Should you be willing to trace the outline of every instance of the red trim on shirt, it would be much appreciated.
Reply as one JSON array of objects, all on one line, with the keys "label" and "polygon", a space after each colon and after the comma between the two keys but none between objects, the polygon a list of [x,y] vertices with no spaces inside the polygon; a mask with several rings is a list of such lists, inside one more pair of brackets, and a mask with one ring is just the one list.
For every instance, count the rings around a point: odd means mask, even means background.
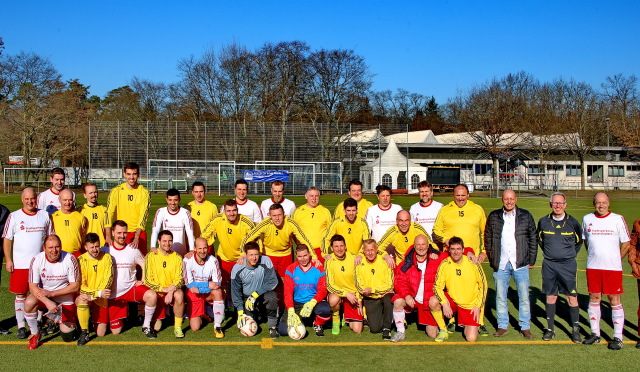
[{"label": "red trim on shirt", "polygon": [[602,216],[601,216],[596,213],[594,213],[595,217],[598,218],[604,218],[608,217],[611,213],[611,211],[609,211],[606,215]]},{"label": "red trim on shirt", "polygon": [[246,200],[242,203],[238,202],[237,198],[235,198],[236,204],[239,205],[243,205],[247,203],[249,199],[244,199]]},{"label": "red trim on shirt", "polygon": [[422,203],[420,200],[419,204],[420,206],[425,208],[430,206],[433,202],[433,198],[432,200],[430,200],[429,204],[425,205],[422,205]]},{"label": "red trim on shirt", "polygon": [[36,210],[34,213],[30,213],[25,210],[23,209],[25,208],[21,208],[23,212],[24,213],[29,216],[33,216],[37,214],[38,210],[37,208]]},{"label": "red trim on shirt", "polygon": [[380,210],[385,211],[390,210],[392,208],[393,204],[394,203],[390,203],[389,206],[389,208],[385,209],[383,209],[380,205],[380,204],[377,205]]},{"label": "red trim on shirt", "polygon": [[56,193],[53,189],[53,188],[48,189],[55,195],[59,195],[59,193]]}]

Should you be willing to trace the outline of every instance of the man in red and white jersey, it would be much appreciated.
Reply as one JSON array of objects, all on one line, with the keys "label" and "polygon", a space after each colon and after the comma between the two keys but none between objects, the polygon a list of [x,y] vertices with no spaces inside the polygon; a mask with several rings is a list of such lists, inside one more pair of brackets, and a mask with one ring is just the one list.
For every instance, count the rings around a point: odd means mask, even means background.
[{"label": "man in red and white jersey", "polygon": [[157,296],[156,292],[145,286],[142,281],[136,280],[137,267],[144,268],[144,258],[139,250],[126,243],[128,231],[128,224],[122,220],[115,220],[112,225],[110,230],[112,234],[112,243],[106,246],[102,250],[111,255],[114,265],[114,281],[108,306],[108,316],[110,328],[113,334],[119,334],[128,315],[128,302],[145,302],[142,332],[149,338],[156,338],[157,334],[151,326],[151,320],[156,310]]},{"label": "man in red and white jersey", "polygon": [[[38,195],[37,204],[38,209],[44,210],[50,215],[60,209],[61,205],[59,199],[59,195],[65,185],[65,174],[63,168],[55,167],[50,172],[51,187]],[[72,192],[74,209],[76,200],[75,193]]]},{"label": "man in red and white jersey", "polygon": [[[238,213],[242,215],[247,216],[250,220],[256,224],[262,221],[263,219],[262,211],[261,210],[257,203],[247,198],[248,190],[248,183],[244,179],[240,179],[235,182],[235,187],[234,191],[235,195],[235,200],[237,204]],[[224,213],[224,205],[220,208],[220,213]]]},{"label": "man in red and white jersey", "polygon": [[34,349],[39,346],[40,336],[37,319],[37,310],[48,310],[46,315],[60,324],[60,332],[62,340],[66,342],[75,341],[76,337],[75,327],[76,317],[76,309],[73,297],[80,287],[80,276],[77,260],[72,254],[62,251],[62,244],[57,235],[50,235],[45,238],[44,250],[32,259],[29,271],[29,288],[30,294],[25,301],[25,318],[31,333],[29,338],[28,349]]},{"label": "man in red and white jersey", "polygon": [[584,340],[584,344],[589,345],[600,342],[600,325],[601,311],[600,304],[603,294],[607,295],[611,306],[614,332],[614,337],[609,345],[609,349],[618,350],[623,347],[622,336],[625,318],[620,296],[623,292],[622,283],[622,266],[621,259],[628,253],[630,237],[624,217],[609,211],[610,202],[607,193],[599,192],[594,195],[593,202],[596,212],[583,216],[583,237],[588,253],[586,269],[587,275],[587,283],[590,300],[588,311],[592,333]]},{"label": "man in red and white jersey", "polygon": [[382,238],[389,228],[396,224],[397,213],[402,210],[402,206],[391,203],[391,187],[384,185],[377,185],[376,191],[379,202],[378,204],[368,208],[365,219],[371,233],[371,237],[377,242]]},{"label": "man in red and white jersey", "polygon": [[427,232],[430,239],[432,238],[433,227],[438,213],[443,204],[437,201],[433,200],[433,185],[428,181],[423,181],[418,184],[418,186],[420,201],[412,205],[409,211],[412,221],[420,224]]},{"label": "man in red and white jersey", "polygon": [[205,302],[211,305],[213,313],[214,333],[216,338],[224,338],[224,333],[221,326],[224,316],[224,305],[222,289],[222,276],[219,263],[216,257],[209,255],[207,240],[201,237],[196,239],[195,244],[195,254],[188,258],[183,258],[183,271],[187,290],[185,291],[188,303],[188,313],[190,321],[190,327],[192,331],[196,331],[200,329],[202,324],[202,317],[206,315],[205,308]]},{"label": "man in red and white jersey", "polygon": [[291,217],[296,208],[295,204],[292,200],[284,198],[284,184],[281,180],[277,180],[272,183],[271,187],[271,191],[272,197],[263,201],[260,206],[261,211],[263,218],[269,217],[269,213],[271,205],[276,204],[282,205],[284,212],[285,216]]},{"label": "man in red and white jersey", "polygon": [[171,249],[182,256],[183,256],[189,251],[194,249],[193,221],[190,212],[186,209],[179,206],[180,200],[180,192],[176,189],[172,188],[167,191],[166,195],[167,207],[163,207],[157,210],[153,223],[151,239],[150,240],[150,249],[157,248],[158,238],[158,233],[163,230],[171,231],[173,235],[173,245]]},{"label": "man in red and white jersey", "polygon": [[28,336],[24,315],[24,302],[29,289],[28,273],[31,260],[41,251],[45,237],[53,233],[53,226],[49,216],[46,211],[37,209],[36,192],[31,188],[25,188],[21,193],[22,208],[9,214],[3,233],[3,248],[6,259],[6,270],[11,273],[9,291],[16,295],[14,302],[15,315],[18,329],[18,338],[25,340]]}]

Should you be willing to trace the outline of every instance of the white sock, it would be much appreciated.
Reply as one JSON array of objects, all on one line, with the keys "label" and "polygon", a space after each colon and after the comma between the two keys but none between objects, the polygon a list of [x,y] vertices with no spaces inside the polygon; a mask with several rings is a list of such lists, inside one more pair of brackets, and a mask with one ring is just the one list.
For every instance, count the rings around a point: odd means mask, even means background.
[{"label": "white sock", "polygon": [[405,311],[403,310],[394,310],[393,313],[393,317],[395,324],[397,332],[404,333],[405,331],[405,327],[404,323],[405,317]]},{"label": "white sock", "polygon": [[16,320],[18,329],[21,328],[25,327],[25,319],[24,306],[25,298],[20,298],[16,297],[14,301],[14,307]]},{"label": "white sock", "polygon": [[150,307],[145,305],[144,311],[145,315],[144,316],[143,327],[146,328],[150,328],[151,326],[150,324],[154,313],[156,309],[156,307]]},{"label": "white sock", "polygon": [[214,327],[220,327],[224,317],[224,301],[214,301],[212,307],[213,307],[214,319]]},{"label": "white sock", "polygon": [[39,333],[38,322],[36,313],[25,313],[25,319],[27,324],[28,324],[30,331],[30,333],[35,335]]},{"label": "white sock", "polygon": [[614,327],[614,337],[622,340],[622,337],[625,319],[624,314],[623,305],[612,306],[612,318]]},{"label": "white sock", "polygon": [[590,302],[588,309],[589,320],[590,322],[591,332],[600,337],[600,329],[601,311],[600,302]]}]

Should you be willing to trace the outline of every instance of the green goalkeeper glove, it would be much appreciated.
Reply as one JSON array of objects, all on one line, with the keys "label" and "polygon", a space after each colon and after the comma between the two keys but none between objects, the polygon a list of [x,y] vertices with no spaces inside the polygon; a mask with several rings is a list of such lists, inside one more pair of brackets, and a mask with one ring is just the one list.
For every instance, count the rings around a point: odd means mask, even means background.
[{"label": "green goalkeeper glove", "polygon": [[317,302],[315,299],[312,299],[312,300],[304,304],[300,314],[303,318],[306,318],[310,316]]},{"label": "green goalkeeper glove", "polygon": [[295,313],[295,309],[293,308],[289,308],[288,311],[287,324],[288,328],[292,328],[297,326],[297,325],[301,323],[299,316]]},{"label": "green goalkeeper glove", "polygon": [[239,329],[243,326],[247,319],[252,318],[247,315],[246,316],[242,310],[240,311],[238,311],[238,317],[237,326]]},{"label": "green goalkeeper glove", "polygon": [[259,296],[260,295],[256,292],[253,292],[247,299],[245,303],[245,309],[248,311],[253,311],[254,309],[256,300]]}]

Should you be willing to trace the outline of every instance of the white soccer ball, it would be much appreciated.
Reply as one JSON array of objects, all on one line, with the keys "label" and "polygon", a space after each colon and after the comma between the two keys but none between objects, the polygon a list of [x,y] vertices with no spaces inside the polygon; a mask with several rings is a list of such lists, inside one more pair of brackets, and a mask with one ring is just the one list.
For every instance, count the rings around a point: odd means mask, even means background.
[{"label": "white soccer ball", "polygon": [[254,336],[257,332],[258,328],[257,324],[253,318],[247,316],[243,318],[240,322],[239,327],[238,327],[241,334],[246,337],[250,337]]},{"label": "white soccer ball", "polygon": [[299,340],[305,337],[306,333],[306,327],[301,322],[294,327],[292,327],[288,328],[288,334],[291,339],[295,340]]}]

